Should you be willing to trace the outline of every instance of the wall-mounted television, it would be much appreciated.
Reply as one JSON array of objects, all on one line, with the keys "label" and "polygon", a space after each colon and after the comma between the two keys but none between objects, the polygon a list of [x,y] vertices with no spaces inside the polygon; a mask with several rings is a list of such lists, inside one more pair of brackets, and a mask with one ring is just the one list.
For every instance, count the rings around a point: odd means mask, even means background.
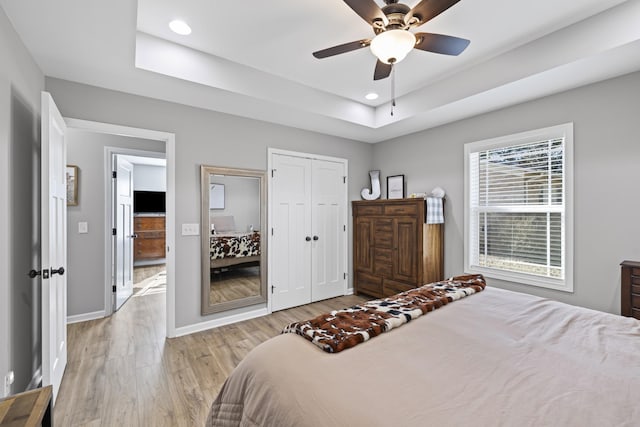
[{"label": "wall-mounted television", "polygon": [[134,191],[134,213],[166,213],[166,193],[158,191]]}]

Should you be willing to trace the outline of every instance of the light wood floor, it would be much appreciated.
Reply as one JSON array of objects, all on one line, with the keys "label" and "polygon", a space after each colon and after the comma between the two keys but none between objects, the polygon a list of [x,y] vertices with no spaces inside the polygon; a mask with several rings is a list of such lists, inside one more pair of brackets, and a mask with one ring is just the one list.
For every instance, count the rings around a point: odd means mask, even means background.
[{"label": "light wood floor", "polygon": [[340,297],[275,313],[271,315],[179,338],[165,339],[165,293],[154,293],[143,296],[133,296],[119,311],[109,318],[68,325],[68,363],[54,411],[55,426],[203,426],[210,405],[228,375],[245,355],[258,344],[278,334],[285,325],[291,322],[308,319],[324,312],[361,303],[365,298],[354,296]]},{"label": "light wood floor", "polygon": [[231,301],[248,297],[255,296],[260,294],[260,271],[259,267],[251,267],[245,268],[237,267],[224,272],[213,275],[213,279],[210,285],[210,304]]}]

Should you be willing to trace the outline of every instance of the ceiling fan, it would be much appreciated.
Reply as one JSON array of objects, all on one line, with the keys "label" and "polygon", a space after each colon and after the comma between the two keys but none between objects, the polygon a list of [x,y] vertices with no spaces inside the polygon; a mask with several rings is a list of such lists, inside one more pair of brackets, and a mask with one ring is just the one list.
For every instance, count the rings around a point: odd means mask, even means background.
[{"label": "ceiling fan", "polygon": [[422,25],[445,11],[461,0],[421,0],[416,6],[412,8],[395,0],[384,0],[386,5],[381,8],[372,0],[344,0],[345,3],[370,25],[375,33],[374,37],[351,42],[314,52],[313,56],[320,59],[329,57],[363,48],[369,46],[374,54],[378,59],[374,70],[374,81],[386,78],[391,74],[394,64],[399,62],[413,49],[448,55],[458,55],[464,51],[469,44],[469,40],[446,35],[430,33],[414,33],[409,30]]}]

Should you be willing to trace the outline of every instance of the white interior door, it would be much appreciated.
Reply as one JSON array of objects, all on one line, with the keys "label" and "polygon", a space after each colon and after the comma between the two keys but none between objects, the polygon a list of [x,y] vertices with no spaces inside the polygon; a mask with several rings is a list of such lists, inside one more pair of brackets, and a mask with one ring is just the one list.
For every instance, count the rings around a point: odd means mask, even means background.
[{"label": "white interior door", "polygon": [[114,284],[115,288],[114,311],[119,309],[133,293],[133,243],[135,236],[133,232],[133,164],[120,156],[115,155],[114,159],[116,175],[115,182],[115,226],[116,230],[115,241],[115,259]]},{"label": "white interior door", "polygon": [[271,253],[273,253],[271,278],[272,311],[309,303],[311,299],[311,277],[309,273],[311,268],[311,160],[303,158],[272,154],[272,222],[273,233],[270,239]]},{"label": "white interior door", "polygon": [[346,268],[345,264],[346,234],[346,220],[345,216],[346,192],[345,163],[314,159],[312,163],[312,228],[313,232],[312,251],[312,273],[311,293],[313,302],[346,294]]},{"label": "white interior door", "polygon": [[67,362],[67,342],[66,323],[67,309],[66,276],[63,272],[67,265],[66,258],[67,195],[66,154],[66,125],[49,93],[43,92],[41,96],[41,128],[42,136],[41,159],[41,210],[42,310],[42,375],[43,385],[53,385],[53,401],[55,402]]}]

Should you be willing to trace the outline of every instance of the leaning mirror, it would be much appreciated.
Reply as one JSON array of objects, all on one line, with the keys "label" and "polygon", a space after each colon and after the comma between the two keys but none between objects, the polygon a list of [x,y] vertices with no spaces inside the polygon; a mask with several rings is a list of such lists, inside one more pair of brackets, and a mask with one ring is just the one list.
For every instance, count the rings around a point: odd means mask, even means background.
[{"label": "leaning mirror", "polygon": [[264,171],[208,166],[201,166],[201,190],[202,284],[202,307],[201,311],[203,315],[266,302],[266,239],[262,239],[262,231],[266,224],[266,180]]}]

